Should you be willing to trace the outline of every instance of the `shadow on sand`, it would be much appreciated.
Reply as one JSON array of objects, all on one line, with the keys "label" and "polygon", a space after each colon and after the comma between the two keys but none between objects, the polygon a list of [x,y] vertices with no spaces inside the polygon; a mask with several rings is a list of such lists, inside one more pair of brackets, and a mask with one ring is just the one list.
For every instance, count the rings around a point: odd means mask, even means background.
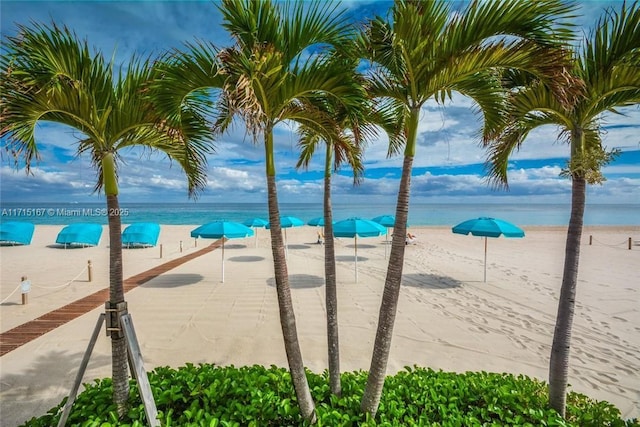
[{"label": "shadow on sand", "polygon": [[[0,395],[2,400],[3,420],[4,426],[5,416],[16,418],[28,408],[33,408],[33,401],[25,397],[29,396],[37,385],[38,394],[44,399],[40,404],[45,407],[40,414],[30,414],[29,418],[44,415],[46,411],[58,405],[70,392],[77,374],[85,351],[74,353],[59,351],[51,351],[36,358],[25,371],[17,374],[3,372],[3,382]],[[88,368],[109,366],[111,362],[111,357],[93,353],[90,358]],[[86,372],[82,383],[91,383],[93,379]],[[27,420],[14,420],[18,422]],[[102,335],[100,339],[106,339]]]},{"label": "shadow on sand", "polygon": [[[294,274],[289,276],[289,284],[292,289],[302,289],[315,288],[320,287],[324,285],[324,278],[319,276],[314,275],[302,274]],[[268,285],[274,287],[276,286],[275,278],[270,278],[266,281]]]},{"label": "shadow on sand", "polygon": [[142,284],[141,287],[156,288],[173,288],[195,284],[203,280],[205,278],[199,274],[194,274],[188,273],[186,274],[163,274],[146,283]]},{"label": "shadow on sand", "polygon": [[288,248],[293,250],[306,249],[310,248],[311,246],[304,244],[287,244]]},{"label": "shadow on sand", "polygon": [[[351,256],[345,255],[339,255],[341,256],[336,256],[335,258],[337,262],[355,262],[355,255]],[[358,256],[357,258],[359,262],[366,261],[370,258],[359,255]]]},{"label": "shadow on sand", "polygon": [[448,276],[422,273],[413,273],[411,274],[403,274],[402,281],[402,286],[407,286],[425,289],[451,289],[461,287],[463,282]]},{"label": "shadow on sand", "polygon": [[232,257],[228,258],[228,261],[237,262],[259,262],[264,260],[266,258],[259,256],[235,256],[237,257]]}]

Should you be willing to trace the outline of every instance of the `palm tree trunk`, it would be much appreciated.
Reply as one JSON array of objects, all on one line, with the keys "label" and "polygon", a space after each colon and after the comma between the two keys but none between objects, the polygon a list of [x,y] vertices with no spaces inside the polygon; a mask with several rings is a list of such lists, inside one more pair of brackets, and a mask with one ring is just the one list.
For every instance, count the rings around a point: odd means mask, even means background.
[{"label": "palm tree trunk", "polygon": [[396,209],[396,219],[392,241],[392,244],[380,311],[376,336],[368,378],[360,409],[374,417],[377,411],[381,397],[385,378],[397,308],[402,277],[405,247],[406,226],[408,218],[411,170],[412,170],[413,157],[405,155]]},{"label": "palm tree trunk", "polygon": [[579,261],[586,195],[586,180],[581,177],[573,177],[572,184],[572,203],[570,220],[568,228],[565,251],[565,261],[554,334],[550,359],[549,380],[549,405],[564,417],[566,406],[566,394],[568,379],[571,334],[576,294]]},{"label": "palm tree trunk", "polygon": [[310,391],[306,375],[298,338],[295,315],[293,307],[283,240],[280,223],[280,217],[277,194],[275,174],[275,168],[273,160],[273,135],[268,130],[265,134],[265,144],[267,175],[268,205],[272,252],[273,258],[280,320],[289,368],[301,413],[304,419],[312,423],[316,422],[315,406]]},{"label": "palm tree trunk", "polygon": [[[110,280],[110,294],[109,305],[112,310],[117,310],[119,304],[124,303],[121,227],[121,218],[119,214],[119,203],[117,195],[107,195],[108,224],[109,230],[110,260],[109,272]],[[124,334],[120,331],[111,331],[112,365],[113,398],[120,418],[126,414],[129,391],[128,353]],[[114,326],[119,324],[119,318],[120,312],[109,312]]]},{"label": "palm tree trunk", "polygon": [[119,418],[126,414],[129,394],[128,355],[124,333],[119,327],[120,315],[126,313],[126,306],[124,299],[122,253],[121,221],[118,197],[118,188],[113,153],[105,153],[102,159],[102,170],[105,193],[107,200],[107,206],[110,256],[109,273],[110,292],[108,306],[109,310],[108,314],[112,329],[107,331],[111,335],[112,357],[112,375],[113,397]]},{"label": "palm tree trunk", "polygon": [[327,144],[326,166],[324,185],[324,213],[325,235],[325,281],[327,324],[328,357],[330,386],[331,392],[337,396],[341,396],[341,378],[339,350],[339,338],[336,277],[335,254],[332,218],[331,189],[331,145]]}]

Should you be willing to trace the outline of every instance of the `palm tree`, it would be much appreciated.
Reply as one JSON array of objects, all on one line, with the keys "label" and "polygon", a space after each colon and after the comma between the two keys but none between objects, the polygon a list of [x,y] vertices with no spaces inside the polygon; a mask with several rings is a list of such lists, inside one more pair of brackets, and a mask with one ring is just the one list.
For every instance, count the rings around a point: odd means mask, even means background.
[{"label": "palm tree", "polygon": [[[74,128],[83,133],[76,146],[79,155],[88,153],[97,172],[96,191],[103,190],[106,196],[110,245],[109,290],[109,306],[112,325],[119,326],[119,315],[126,312],[122,276],[121,222],[118,195],[118,151],[135,146],[161,151],[180,165],[187,175],[189,193],[192,194],[207,183],[204,179],[207,147],[205,140],[206,134],[199,133],[197,123],[190,124],[185,121],[186,133],[156,115],[142,93],[153,72],[148,62],[133,59],[123,72],[114,73],[114,63],[106,63],[101,53],[91,54],[86,41],[82,42],[66,28],[50,27],[35,24],[31,27],[21,27],[19,36],[7,38],[1,61],[1,122],[0,137],[6,138],[6,148],[14,156],[17,166],[24,162],[28,173],[32,162],[40,157],[34,131],[39,122],[54,122]],[[111,333],[114,398],[120,417],[124,414],[129,393],[127,351],[124,334],[119,330]]]},{"label": "palm tree", "polygon": [[507,183],[507,164],[510,154],[521,146],[531,130],[543,125],[555,125],[560,129],[558,137],[570,145],[570,159],[564,174],[572,180],[571,211],[567,234],[563,275],[549,368],[549,405],[564,416],[565,410],[572,325],[576,293],[578,269],[587,185],[600,183],[605,180],[601,173],[601,167],[610,161],[615,152],[607,152],[602,145],[602,114],[608,112],[617,112],[618,108],[640,104],[640,9],[637,2],[628,8],[624,3],[618,12],[610,10],[599,20],[595,30],[581,48],[575,49],[571,74],[574,79],[574,90],[577,94],[572,104],[566,105],[558,100],[544,85],[534,83],[525,89],[515,92],[511,100],[512,108],[510,123],[498,140],[490,145],[491,173],[498,183]]},{"label": "palm tree", "polygon": [[[323,208],[325,235],[324,250],[326,306],[327,318],[327,334],[330,390],[334,394],[340,397],[341,393],[337,297],[336,273],[331,196],[331,180],[332,172],[338,170],[344,162],[348,163],[354,174],[354,184],[358,183],[363,172],[361,155],[362,151],[361,145],[363,137],[373,131],[367,127],[367,119],[363,115],[361,110],[349,112],[339,104],[329,102],[324,104],[338,129],[338,138],[330,136],[322,137],[327,134],[323,129],[317,130],[302,125],[299,129],[300,137],[299,145],[302,149],[297,167],[308,167],[313,156],[321,143],[325,142],[325,155]],[[365,113],[369,108],[364,91],[362,104]],[[344,72],[353,72],[351,69]]]},{"label": "palm tree", "polygon": [[552,80],[562,71],[563,53],[557,46],[570,32],[563,26],[554,26],[557,18],[567,15],[573,8],[555,0],[524,2],[517,0],[507,0],[486,2],[472,1],[464,10],[453,12],[450,3],[442,1],[417,2],[406,0],[397,0],[392,9],[392,24],[379,17],[370,21],[363,32],[360,43],[364,57],[372,63],[369,92],[376,98],[384,98],[391,109],[399,113],[398,122],[403,125],[404,139],[402,144],[390,144],[390,153],[405,152],[396,208],[394,233],[369,374],[361,405],[363,411],[374,416],[378,408],[386,371],[402,276],[405,245],[406,224],[408,215],[412,164],[416,154],[418,126],[421,108],[430,99],[443,103],[455,91],[474,99],[483,115],[482,137],[487,140],[499,129],[503,120],[504,93],[499,71],[507,69],[525,70],[553,85],[555,90],[561,90],[560,79]]},{"label": "palm tree", "polygon": [[[331,48],[344,42],[350,34],[346,19],[332,5],[319,2],[272,3],[271,1],[223,0],[220,9],[223,16],[223,25],[234,39],[234,46],[219,50],[207,44],[192,45],[189,52],[178,55],[175,61],[168,60],[167,69],[195,68],[207,71],[201,75],[190,76],[189,88],[181,87],[157,104],[162,112],[201,110],[205,116],[210,111],[203,100],[190,99],[191,104],[184,102],[191,91],[201,91],[205,88],[219,88],[220,92],[216,106],[215,131],[222,133],[232,124],[235,117],[241,117],[255,142],[263,142],[265,154],[269,217],[274,267],[281,324],[288,363],[302,416],[309,421],[315,420],[315,408],[309,389],[298,339],[280,223],[274,151],[274,128],[282,122],[291,121],[317,129],[332,129],[332,122],[328,116],[315,106],[320,95],[339,101],[346,105],[357,103],[357,86],[327,54]],[[173,90],[170,86],[165,92],[171,94]]]}]

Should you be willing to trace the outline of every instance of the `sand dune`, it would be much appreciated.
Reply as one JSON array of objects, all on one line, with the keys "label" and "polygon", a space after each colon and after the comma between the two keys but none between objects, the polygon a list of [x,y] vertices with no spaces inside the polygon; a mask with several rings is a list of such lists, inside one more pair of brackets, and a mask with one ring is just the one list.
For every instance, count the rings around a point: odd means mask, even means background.
[{"label": "sand dune", "polygon": [[[412,227],[418,243],[407,246],[403,281],[388,373],[416,364],[451,371],[479,370],[520,373],[545,380],[563,266],[565,230],[561,227],[526,227],[525,239],[489,239],[487,282],[483,282],[483,241],[479,238],[451,234],[450,228]],[[180,366],[187,362],[244,365],[257,364],[286,366],[278,314],[268,231],[260,230],[257,242],[252,238],[227,242],[225,254],[225,280],[222,284],[219,249],[188,262],[126,293],[147,369],[163,365]],[[637,268],[640,263],[640,246],[627,251],[627,239],[640,240],[640,227],[591,227],[584,231],[572,347],[570,381],[573,390],[614,403],[626,417],[640,417],[640,296]],[[108,285],[108,245],[105,239],[98,247],[68,250],[50,247],[60,226],[37,226],[32,246],[0,248],[2,266],[0,298],[5,300],[25,274],[33,283],[28,305],[21,305],[19,290],[0,306],[3,332]],[[9,427],[43,414],[67,395],[101,308],[92,311],[1,357],[1,424]],[[368,369],[386,270],[384,237],[358,240],[358,283],[355,282],[353,239],[339,239],[336,245],[342,370]],[[315,244],[316,234],[313,228],[288,229],[288,265],[302,351],[307,367],[318,372],[327,368],[322,246]],[[125,278],[195,250],[189,226],[163,226],[160,238],[164,256],[160,260],[158,248],[124,250]],[[103,334],[96,345],[85,380],[110,375],[110,345]],[[93,261],[93,282],[87,282],[86,261]],[[198,241],[199,248],[212,241]]]}]

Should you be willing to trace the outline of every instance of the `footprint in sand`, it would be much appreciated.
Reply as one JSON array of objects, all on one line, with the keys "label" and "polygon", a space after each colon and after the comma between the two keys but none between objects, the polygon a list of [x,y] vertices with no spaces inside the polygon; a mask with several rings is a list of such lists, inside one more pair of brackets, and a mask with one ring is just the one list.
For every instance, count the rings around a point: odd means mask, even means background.
[{"label": "footprint in sand", "polygon": [[622,366],[615,366],[616,369],[628,375],[632,375],[636,373],[632,370]]},{"label": "footprint in sand", "polygon": [[581,373],[573,369],[574,376],[575,375],[581,380],[588,384],[595,390],[600,390],[600,388],[598,384],[592,381],[591,382],[588,378],[578,375]]},{"label": "footprint in sand", "polygon": [[608,374],[599,372],[601,373],[596,374],[614,383],[618,383],[619,382],[618,379]]}]

